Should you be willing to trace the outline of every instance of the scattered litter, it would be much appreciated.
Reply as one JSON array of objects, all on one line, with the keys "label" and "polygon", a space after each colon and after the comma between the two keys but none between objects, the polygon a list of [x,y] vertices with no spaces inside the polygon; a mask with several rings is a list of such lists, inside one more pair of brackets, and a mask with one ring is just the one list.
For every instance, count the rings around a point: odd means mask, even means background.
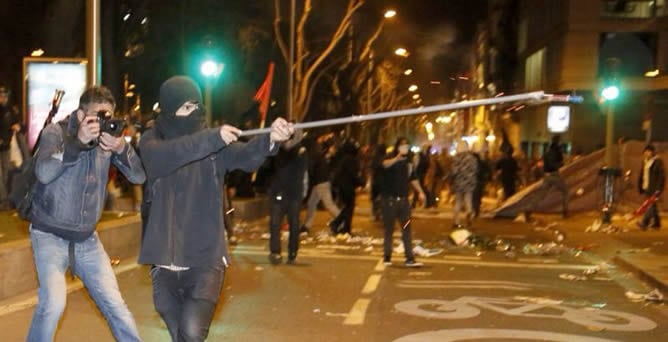
[{"label": "scattered litter", "polygon": [[112,266],[116,266],[120,264],[121,261],[120,258],[112,258],[110,261],[110,262]]},{"label": "scattered litter", "polygon": [[594,267],[592,268],[586,269],[583,271],[583,275],[588,276],[594,275],[595,274],[599,272],[599,268],[598,267]]},{"label": "scattered litter", "polygon": [[469,237],[472,235],[470,231],[466,229],[458,229],[454,231],[449,235],[452,241],[458,246],[463,246],[467,244],[468,242]]},{"label": "scattered litter", "polygon": [[585,232],[595,232],[599,231],[602,225],[602,221],[598,219],[585,229]]},{"label": "scattered litter", "polygon": [[348,317],[348,313],[338,313],[326,312],[326,314],[325,315],[329,317]]},{"label": "scattered litter", "polygon": [[261,266],[257,266],[253,269],[255,269],[255,271],[261,271],[265,269]]},{"label": "scattered litter", "polygon": [[423,257],[431,257],[439,254],[445,251],[441,248],[437,248],[429,249],[423,247],[419,245],[418,245],[413,248],[413,252],[417,255]]},{"label": "scattered litter", "polygon": [[654,290],[646,294],[638,293],[631,291],[627,291],[625,294],[627,298],[633,301],[645,301],[657,303],[660,303],[664,301],[664,296],[658,289],[654,289]]},{"label": "scattered litter", "polygon": [[595,303],[591,305],[593,307],[591,308],[598,309],[602,309],[606,307],[607,305],[607,303]]},{"label": "scattered litter", "polygon": [[313,313],[320,313],[320,309],[319,308],[315,308],[314,310],[313,308]]},{"label": "scattered litter", "polygon": [[523,213],[519,215],[514,219],[514,222],[518,222],[525,223],[527,222],[526,215]]},{"label": "scattered litter", "polygon": [[365,251],[363,252],[372,252],[373,250],[373,246],[369,246],[363,250]]},{"label": "scattered litter", "polygon": [[554,255],[559,254],[563,252],[568,251],[568,248],[562,245],[552,242],[547,243],[531,243],[527,244],[523,247],[522,252],[526,255]]},{"label": "scattered litter", "polygon": [[506,252],[505,255],[506,258],[512,259],[516,258],[516,253],[512,251],[508,251],[510,252]]},{"label": "scattered litter", "polygon": [[559,277],[561,279],[572,281],[581,281],[589,279],[585,276],[581,276],[572,274],[560,274]]}]

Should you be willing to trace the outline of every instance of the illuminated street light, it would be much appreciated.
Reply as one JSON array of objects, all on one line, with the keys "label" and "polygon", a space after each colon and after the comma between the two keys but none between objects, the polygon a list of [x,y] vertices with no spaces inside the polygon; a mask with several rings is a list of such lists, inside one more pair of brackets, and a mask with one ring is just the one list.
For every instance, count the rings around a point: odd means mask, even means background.
[{"label": "illuminated street light", "polygon": [[391,9],[389,10],[388,10],[384,13],[384,17],[389,19],[395,17],[397,13],[395,10]]},{"label": "illuminated street light", "polygon": [[31,56],[34,57],[39,57],[43,55],[45,53],[43,49],[39,48],[31,52]]},{"label": "illuminated street light", "polygon": [[427,132],[432,132],[433,130],[433,124],[429,121],[425,123],[425,128]]},{"label": "illuminated street light", "polygon": [[412,85],[410,85],[408,89],[410,92],[414,92],[418,90],[418,86],[414,84]]},{"label": "illuminated street light", "polygon": [[654,69],[656,70],[648,71],[643,75],[646,77],[650,78],[657,77],[659,75],[659,71],[658,69]]},{"label": "illuminated street light", "polygon": [[404,75],[408,76],[412,74],[413,73],[413,69],[409,69],[411,68],[407,69],[404,71]]},{"label": "illuminated street light", "polygon": [[420,98],[420,95],[419,94],[415,94],[411,97],[415,100],[416,100]]},{"label": "illuminated street light", "polygon": [[496,139],[495,135],[491,134],[489,135],[484,139],[488,142],[491,143],[495,141]]},{"label": "illuminated street light", "polygon": [[409,55],[408,51],[404,48],[398,48],[393,52],[397,55],[403,57],[408,57]]}]

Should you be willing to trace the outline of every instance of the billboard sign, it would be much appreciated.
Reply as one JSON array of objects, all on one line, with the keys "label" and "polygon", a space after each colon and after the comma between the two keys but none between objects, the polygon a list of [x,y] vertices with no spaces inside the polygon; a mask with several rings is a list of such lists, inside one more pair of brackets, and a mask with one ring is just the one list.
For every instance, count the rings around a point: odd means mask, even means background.
[{"label": "billboard sign", "polygon": [[55,91],[59,89],[65,91],[58,114],[53,118],[53,122],[59,121],[77,109],[79,98],[86,86],[86,70],[87,64],[86,59],[66,58],[41,58],[26,57],[23,61],[24,82],[23,87],[23,96],[24,102],[23,107],[24,119],[27,124],[28,130],[27,136],[29,147],[33,146],[50,110]]}]

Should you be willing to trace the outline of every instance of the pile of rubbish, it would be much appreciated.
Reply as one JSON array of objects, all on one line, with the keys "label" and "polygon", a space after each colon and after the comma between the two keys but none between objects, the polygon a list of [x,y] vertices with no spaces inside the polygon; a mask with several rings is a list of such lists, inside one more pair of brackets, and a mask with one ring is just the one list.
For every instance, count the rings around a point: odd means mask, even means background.
[{"label": "pile of rubbish", "polygon": [[526,243],[520,248],[516,247],[512,242],[502,238],[491,238],[487,236],[479,234],[475,234],[467,229],[457,229],[451,232],[449,236],[451,242],[458,247],[465,247],[474,248],[484,251],[490,251],[505,252],[507,257],[514,257],[516,252],[520,252],[526,255],[538,255],[542,256],[557,255],[565,253],[570,253],[577,256],[581,251],[566,246],[557,242],[562,242],[565,238],[565,234],[555,228],[556,224],[546,227],[542,227],[536,228],[542,230],[551,230],[554,237],[554,241],[546,242]]},{"label": "pile of rubbish", "polygon": [[657,289],[645,294],[637,293],[632,291],[628,291],[625,293],[626,297],[633,301],[639,302],[643,302],[663,303],[665,299],[663,294]]},{"label": "pile of rubbish", "polygon": [[608,234],[614,234],[618,233],[627,232],[629,229],[612,224],[603,224],[601,220],[597,218],[590,226],[586,227],[585,232],[596,232]]}]

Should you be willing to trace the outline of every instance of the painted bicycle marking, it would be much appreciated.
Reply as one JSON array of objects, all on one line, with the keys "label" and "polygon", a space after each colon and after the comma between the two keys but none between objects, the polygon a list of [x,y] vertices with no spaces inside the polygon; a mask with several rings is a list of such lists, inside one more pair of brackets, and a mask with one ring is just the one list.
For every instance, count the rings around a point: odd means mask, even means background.
[{"label": "painted bicycle marking", "polygon": [[394,340],[394,342],[444,342],[467,341],[486,339],[514,339],[535,341],[537,340],[551,342],[569,342],[573,341],[584,342],[619,342],[614,340],[579,335],[558,333],[546,331],[527,330],[505,329],[446,329],[444,330],[430,331],[413,334]]},{"label": "painted bicycle marking", "polygon": [[[575,307],[555,302],[535,303],[530,303],[512,298],[497,298],[464,296],[454,300],[422,299],[403,301],[395,304],[395,309],[403,313],[420,317],[442,319],[464,319],[478,316],[483,308],[509,316],[540,318],[564,319],[573,323],[589,327],[597,327],[613,331],[647,331],[656,328],[657,324],[653,321],[641,316],[623,312],[601,309],[591,310],[587,308]],[[547,312],[559,312],[548,314]]]}]

